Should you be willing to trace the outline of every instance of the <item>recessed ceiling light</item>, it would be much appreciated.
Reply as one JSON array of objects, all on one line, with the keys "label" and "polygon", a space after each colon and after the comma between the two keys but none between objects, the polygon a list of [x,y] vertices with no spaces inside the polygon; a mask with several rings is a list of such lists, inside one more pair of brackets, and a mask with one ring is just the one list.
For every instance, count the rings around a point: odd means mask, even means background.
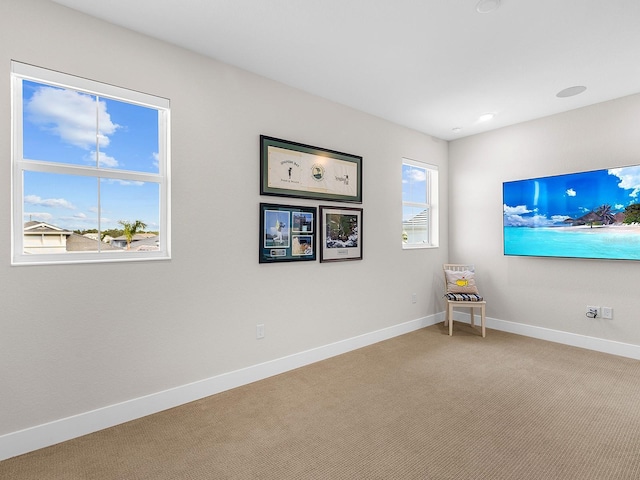
[{"label": "recessed ceiling light", "polygon": [[579,94],[585,91],[587,87],[583,86],[573,86],[564,89],[557,93],[556,97],[560,98],[564,98],[574,96]]},{"label": "recessed ceiling light", "polygon": [[476,11],[479,13],[489,13],[499,8],[500,4],[500,0],[480,0],[476,6]]},{"label": "recessed ceiling light", "polygon": [[478,119],[479,122],[483,122],[488,121],[494,118],[496,114],[494,113],[488,112],[490,113],[485,113],[481,115]]},{"label": "recessed ceiling light", "polygon": [[452,128],[452,130],[454,133],[459,133],[463,130],[462,129],[461,127],[456,127]]}]

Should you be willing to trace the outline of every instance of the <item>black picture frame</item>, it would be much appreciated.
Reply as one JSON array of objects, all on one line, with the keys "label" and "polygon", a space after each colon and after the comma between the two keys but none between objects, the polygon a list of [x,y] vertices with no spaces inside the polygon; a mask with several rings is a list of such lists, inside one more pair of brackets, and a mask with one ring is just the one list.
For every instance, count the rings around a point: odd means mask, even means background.
[{"label": "black picture frame", "polygon": [[315,261],[317,257],[317,207],[260,203],[260,216],[259,263],[276,263],[298,261]]},{"label": "black picture frame", "polygon": [[362,203],[362,157],[354,155],[267,136],[260,135],[260,194],[277,196],[358,203]]},{"label": "black picture frame", "polygon": [[328,206],[320,206],[320,232],[321,244],[319,248],[320,254],[320,262],[330,262],[356,260],[363,260],[362,238],[363,230],[363,208]]}]

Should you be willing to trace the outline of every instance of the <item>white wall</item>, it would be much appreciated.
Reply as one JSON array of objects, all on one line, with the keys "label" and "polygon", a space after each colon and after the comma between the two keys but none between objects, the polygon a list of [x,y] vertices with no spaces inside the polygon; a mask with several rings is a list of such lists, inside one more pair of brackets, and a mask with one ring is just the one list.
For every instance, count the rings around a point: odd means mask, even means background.
[{"label": "white wall", "polygon": [[[44,0],[3,0],[0,4],[0,93],[0,180],[0,285],[0,440],[12,441],[11,433],[341,341],[434,315],[442,310],[440,298],[441,264],[447,260],[447,204],[441,203],[440,249],[403,251],[401,247],[401,158],[406,157],[440,165],[441,197],[447,199],[447,143],[166,44],[102,22]],[[11,59],[169,98],[172,110],[172,145],[173,259],[167,262],[10,267],[10,63]],[[259,197],[259,134],[273,136],[363,156],[364,260],[355,262],[272,265],[258,265],[258,205],[260,201],[287,202],[275,197]],[[265,323],[266,338],[258,341],[255,337],[256,323]],[[289,203],[316,205],[321,202],[293,200]],[[412,292],[417,292],[418,303],[411,304]]]},{"label": "white wall", "polygon": [[[450,142],[449,199],[449,248],[451,261],[475,262],[483,292],[487,299],[487,315],[494,319],[640,346],[640,296],[637,291],[640,280],[640,263],[635,261],[619,261],[517,257],[504,257],[502,249],[502,183],[506,181],[638,164],[640,160],[640,94]],[[614,312],[612,320],[585,318],[586,305],[611,306]]]}]

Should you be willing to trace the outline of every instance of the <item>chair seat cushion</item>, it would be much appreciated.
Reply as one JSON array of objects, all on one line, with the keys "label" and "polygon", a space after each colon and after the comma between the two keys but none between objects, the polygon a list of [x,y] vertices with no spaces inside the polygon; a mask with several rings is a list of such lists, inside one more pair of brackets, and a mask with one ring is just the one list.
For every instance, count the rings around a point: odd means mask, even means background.
[{"label": "chair seat cushion", "polygon": [[483,301],[483,297],[479,294],[465,293],[448,293],[444,295],[446,299],[452,301]]}]

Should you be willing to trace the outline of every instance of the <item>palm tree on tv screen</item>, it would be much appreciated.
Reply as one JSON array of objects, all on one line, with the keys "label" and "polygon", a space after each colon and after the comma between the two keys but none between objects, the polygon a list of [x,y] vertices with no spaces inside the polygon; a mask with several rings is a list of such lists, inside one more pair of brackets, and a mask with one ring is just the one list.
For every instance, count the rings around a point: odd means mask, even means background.
[{"label": "palm tree on tv screen", "polygon": [[614,223],[615,219],[610,205],[606,204],[603,204],[595,210],[596,215],[599,217],[603,225],[608,225]]}]

